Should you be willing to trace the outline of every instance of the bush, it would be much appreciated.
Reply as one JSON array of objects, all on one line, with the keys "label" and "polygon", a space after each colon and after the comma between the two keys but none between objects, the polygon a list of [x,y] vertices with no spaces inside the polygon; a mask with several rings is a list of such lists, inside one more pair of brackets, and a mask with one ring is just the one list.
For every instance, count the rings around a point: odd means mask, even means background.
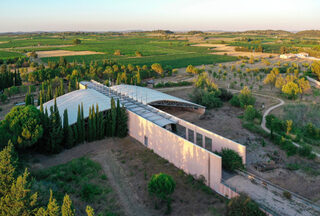
[{"label": "bush", "polygon": [[7,98],[8,97],[4,94],[0,94],[0,100],[2,103],[6,102]]},{"label": "bush", "polygon": [[251,200],[247,195],[241,194],[240,195],[236,197],[229,200],[227,204],[227,209],[226,216],[240,216],[238,215],[247,216],[266,216],[266,214],[260,210],[258,204]]},{"label": "bush", "polygon": [[240,103],[239,98],[237,95],[233,95],[233,96],[230,101],[229,101],[231,105],[236,107],[240,107]]},{"label": "bush", "polygon": [[223,101],[225,101],[225,102],[230,100],[233,96],[233,94],[229,91],[227,91],[227,90],[223,88],[219,88],[220,94],[219,98]]},{"label": "bush", "polygon": [[176,185],[174,181],[171,176],[168,175],[163,173],[159,173],[159,174],[153,174],[148,184],[148,190],[150,194],[154,195],[158,198],[165,201],[168,200],[170,195],[174,192],[175,186]]},{"label": "bush", "polygon": [[248,121],[252,121],[256,118],[257,114],[257,110],[251,105],[249,105],[245,110],[244,115],[244,119]]},{"label": "bush", "polygon": [[298,149],[298,154],[303,157],[309,157],[312,153],[312,147],[305,145],[304,145]]},{"label": "bush", "polygon": [[286,123],[283,121],[279,119],[273,115],[269,115],[267,116],[266,117],[266,126],[272,131],[274,131],[280,133],[285,132],[287,127],[286,128]]},{"label": "bush", "polygon": [[197,103],[201,105],[205,106],[210,109],[213,108],[217,108],[222,106],[223,104],[219,97],[220,93],[220,91],[210,91],[202,89],[196,88],[190,96],[193,102]]},{"label": "bush", "polygon": [[80,193],[82,201],[83,200],[89,202],[93,201],[95,199],[96,195],[100,195],[102,192],[101,188],[95,184],[87,183],[83,185]]},{"label": "bush", "polygon": [[172,177],[168,175],[163,173],[159,173],[159,174],[153,174],[148,184],[148,190],[151,195],[154,195],[159,199],[167,202],[167,208],[166,213],[170,213],[171,211],[171,200],[170,196],[174,191],[176,184],[172,178]]},{"label": "bush", "polygon": [[290,192],[286,191],[283,191],[283,196],[287,199],[291,200],[292,196]]},{"label": "bush", "polygon": [[221,150],[223,151],[216,153],[222,157],[222,167],[227,170],[232,171],[236,170],[237,169],[243,169],[244,167],[243,162],[242,164],[242,159],[239,155],[238,153],[233,150],[229,149],[223,149]]}]

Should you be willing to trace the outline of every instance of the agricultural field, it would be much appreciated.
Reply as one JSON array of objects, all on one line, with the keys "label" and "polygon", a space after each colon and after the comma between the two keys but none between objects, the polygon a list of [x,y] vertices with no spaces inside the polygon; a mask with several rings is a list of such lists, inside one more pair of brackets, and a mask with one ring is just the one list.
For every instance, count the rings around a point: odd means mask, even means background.
[{"label": "agricultural field", "polygon": [[5,59],[12,58],[21,57],[24,56],[20,53],[16,52],[12,52],[0,50],[0,59]]},{"label": "agricultural field", "polygon": [[[150,65],[156,62],[165,65],[169,65],[175,68],[187,66],[189,64],[197,65],[222,62],[237,60],[235,57],[213,55],[211,51],[204,47],[197,47],[189,46],[188,41],[182,40],[169,40],[160,38],[156,38],[144,36],[131,35],[121,36],[101,36],[97,35],[71,36],[60,36],[56,35],[46,36],[37,35],[35,36],[11,38],[8,42],[8,37],[3,37],[4,43],[0,43],[0,50],[11,50],[17,52],[39,52],[39,57],[44,62],[55,61],[59,61],[59,54],[51,54],[42,55],[41,53],[45,51],[62,51],[60,56],[65,56],[66,61],[88,62],[109,59],[116,61],[122,64]],[[69,51],[82,51],[71,55],[65,55],[62,53]],[[75,38],[82,40],[80,44],[72,44]],[[88,54],[84,52],[98,52],[94,55]],[[116,50],[120,53],[115,55]]]}]

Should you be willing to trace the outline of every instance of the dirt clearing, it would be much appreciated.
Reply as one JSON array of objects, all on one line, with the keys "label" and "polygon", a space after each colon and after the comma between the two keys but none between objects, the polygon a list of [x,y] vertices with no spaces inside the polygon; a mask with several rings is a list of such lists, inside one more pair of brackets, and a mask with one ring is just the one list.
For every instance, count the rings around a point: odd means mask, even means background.
[{"label": "dirt clearing", "polygon": [[68,56],[86,55],[103,54],[105,54],[101,52],[87,51],[77,51],[59,50],[54,50],[52,51],[40,51],[36,52],[39,58],[47,57],[51,57]]},{"label": "dirt clearing", "polygon": [[38,155],[30,156],[35,163],[31,164],[31,169],[41,169],[65,163],[75,158],[86,156],[99,163],[100,163],[113,189],[117,193],[121,205],[126,215],[137,215],[141,216],[164,215],[166,207],[165,203],[158,203],[156,210],[154,198],[149,195],[147,187],[148,182],[152,175],[162,172],[171,175],[176,183],[176,188],[173,194],[172,211],[170,215],[177,216],[183,215],[187,216],[200,215],[206,216],[213,215],[224,215],[225,211],[225,202],[223,198],[215,193],[210,189],[175,167],[166,160],[157,155],[132,138],[128,137],[123,139],[113,138],[109,138],[99,141],[82,144],[53,156]]},{"label": "dirt clearing", "polygon": [[191,46],[206,47],[211,47],[213,51],[217,51],[210,54],[222,55],[226,54],[225,53],[230,56],[243,56],[252,57],[250,56],[258,57],[262,57],[266,58],[270,56],[271,55],[276,55],[271,53],[267,53],[255,52],[256,53],[249,52],[245,52],[235,51],[235,46],[228,46],[224,44],[196,44]]}]

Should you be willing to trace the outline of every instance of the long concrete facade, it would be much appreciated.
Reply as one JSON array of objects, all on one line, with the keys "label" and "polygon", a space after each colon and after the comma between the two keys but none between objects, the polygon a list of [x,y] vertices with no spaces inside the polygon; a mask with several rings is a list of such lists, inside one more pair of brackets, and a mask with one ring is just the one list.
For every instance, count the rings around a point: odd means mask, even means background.
[{"label": "long concrete facade", "polygon": [[[113,94],[110,94],[110,89],[96,82],[87,82],[85,86],[79,86],[84,89],[90,88],[95,90],[110,97],[115,95],[126,108],[127,105],[129,135],[140,142],[146,147],[153,150],[157,154],[187,173],[192,175],[196,178],[204,178],[207,185],[215,191],[224,196],[230,198],[237,196],[238,194],[222,182],[222,158],[213,152],[218,151],[224,148],[229,148],[239,153],[244,163],[246,162],[246,148],[242,145],[204,129],[151,106],[147,104],[143,104],[138,101],[133,101],[126,96],[113,90]],[[177,125],[185,129],[184,136],[180,135],[173,131],[171,127],[162,126],[149,119],[144,116],[144,112],[138,112],[130,107],[133,102],[137,106],[145,106],[145,110],[150,110],[160,116],[171,119]]]}]

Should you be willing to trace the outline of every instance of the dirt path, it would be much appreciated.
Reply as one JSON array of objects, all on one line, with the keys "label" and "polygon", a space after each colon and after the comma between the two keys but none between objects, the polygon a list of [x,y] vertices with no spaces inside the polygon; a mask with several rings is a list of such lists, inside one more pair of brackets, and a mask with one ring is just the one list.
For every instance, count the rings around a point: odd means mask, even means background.
[{"label": "dirt path", "polygon": [[[268,97],[275,99],[277,99],[280,103],[269,108],[264,112],[261,124],[261,128],[268,133],[272,133],[271,132],[266,126],[266,118],[272,110],[276,109],[285,104],[285,103],[282,99],[275,97],[264,95],[256,94],[254,95],[258,95]],[[301,147],[298,143],[292,142],[296,147],[301,148]],[[313,151],[314,154],[318,157],[320,157],[320,154]]]},{"label": "dirt path", "polygon": [[87,156],[101,165],[103,170],[108,178],[109,182],[112,187],[116,192],[119,198],[121,204],[126,215],[131,216],[148,216],[157,215],[156,213],[149,209],[144,206],[138,196],[134,193],[133,187],[121,166],[114,156],[111,150],[111,145],[115,143],[129,141],[126,139],[114,139],[110,138],[110,139],[94,142],[81,144],[71,149],[63,151],[59,154],[52,156],[36,155],[35,157],[42,163],[35,164],[32,168],[39,169],[46,168],[57,165],[66,163],[76,158]]}]

